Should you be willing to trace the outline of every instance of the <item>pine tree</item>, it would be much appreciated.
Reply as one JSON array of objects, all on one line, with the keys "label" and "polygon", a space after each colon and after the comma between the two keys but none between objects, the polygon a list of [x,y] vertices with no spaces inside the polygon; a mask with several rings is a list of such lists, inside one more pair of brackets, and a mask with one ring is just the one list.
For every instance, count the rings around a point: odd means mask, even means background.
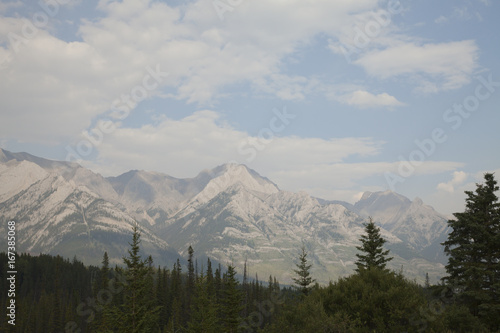
[{"label": "pine tree", "polygon": [[207,288],[210,297],[214,296],[214,298],[216,294],[215,291],[215,285],[212,267],[212,264],[209,257],[207,260],[206,280]]},{"label": "pine tree", "polygon": [[477,184],[476,192],[466,191],[466,207],[464,212],[454,214],[456,219],[448,221],[448,225],[453,229],[444,243],[445,253],[449,256],[446,268],[448,276],[443,279],[458,292],[459,300],[471,310],[472,314],[478,316],[488,323],[493,330],[498,330],[500,326],[499,314],[500,310],[500,204],[495,193],[499,189],[492,173],[484,174],[485,184]]},{"label": "pine tree", "polygon": [[152,294],[152,278],[153,270],[151,257],[143,261],[139,253],[140,249],[140,233],[137,226],[134,226],[131,247],[128,251],[129,256],[123,258],[126,267],[125,276],[127,282],[124,287],[124,302],[121,308],[121,315],[119,319],[120,326],[122,327],[121,331],[134,333],[137,332],[154,332],[158,331],[158,316],[160,308],[155,305],[155,299]]},{"label": "pine tree", "polygon": [[215,299],[215,295],[210,295],[208,289],[207,278],[202,274],[196,283],[196,292],[193,297],[190,310],[190,320],[188,323],[188,327],[187,332],[192,333],[216,333],[220,332],[217,315],[218,309]]},{"label": "pine tree", "polygon": [[107,252],[104,252],[102,263],[102,266],[100,272],[101,285],[100,288],[102,289],[106,289],[108,288],[109,278],[109,258]]},{"label": "pine tree", "polygon": [[171,307],[171,315],[168,322],[168,332],[174,332],[180,329],[182,325],[182,318],[183,314],[182,307],[182,301],[181,301],[184,297],[184,291],[181,279],[182,267],[178,258],[177,261],[174,265],[172,272],[171,287],[171,296],[172,300]]},{"label": "pine tree", "polygon": [[294,282],[297,286],[297,289],[300,290],[303,295],[308,295],[311,288],[311,284],[316,281],[310,275],[310,270],[313,264],[309,264],[307,258],[308,253],[307,252],[304,245],[302,245],[301,250],[298,257],[299,261],[296,265],[297,269],[293,271],[297,274],[298,278],[292,278]]},{"label": "pine tree", "polygon": [[[110,316],[112,316],[112,306],[109,304],[102,304],[101,311],[97,311],[95,323],[91,323],[91,326],[95,326],[99,332],[109,332],[113,326],[109,325],[110,320]],[[100,270],[100,289],[96,289],[95,298],[102,291],[108,290],[109,278],[109,258],[107,252],[104,252],[102,263],[102,266]]]},{"label": "pine tree", "polygon": [[383,250],[383,246],[387,241],[380,235],[380,229],[374,223],[372,218],[370,216],[369,223],[364,223],[365,229],[365,234],[361,236],[360,240],[363,245],[355,247],[364,254],[356,254],[358,259],[356,262],[357,268],[356,270],[358,273],[362,270],[374,268],[385,270],[386,263],[394,258],[388,256],[390,250]]},{"label": "pine tree", "polygon": [[186,304],[186,308],[189,309],[191,306],[191,300],[195,290],[195,268],[193,260],[194,252],[193,248],[189,245],[188,252],[188,271],[186,292],[187,294]]},{"label": "pine tree", "polygon": [[217,299],[217,301],[220,301],[221,297],[222,284],[221,273],[221,266],[219,262],[218,269],[217,267],[214,276],[214,286],[215,292]]},{"label": "pine tree", "polygon": [[241,321],[240,313],[243,309],[242,304],[242,296],[241,292],[238,288],[239,283],[235,276],[236,276],[236,272],[234,267],[231,263],[228,267],[228,271],[225,275],[224,284],[222,305],[222,309],[224,329],[224,333],[234,333],[238,332],[238,326],[240,325]]}]

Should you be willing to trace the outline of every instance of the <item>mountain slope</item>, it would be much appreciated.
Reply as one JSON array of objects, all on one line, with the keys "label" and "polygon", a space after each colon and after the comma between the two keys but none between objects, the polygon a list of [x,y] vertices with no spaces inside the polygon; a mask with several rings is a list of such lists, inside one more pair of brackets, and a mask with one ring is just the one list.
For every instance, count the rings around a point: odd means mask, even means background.
[{"label": "mountain slope", "polygon": [[[62,254],[67,257],[75,256],[89,264],[99,264],[105,250],[107,251],[113,263],[121,263],[121,257],[127,252],[132,227],[136,222],[132,217],[84,186],[75,184],[72,180],[68,181],[62,176],[46,170],[34,163],[26,160],[19,162],[14,158],[0,166],[0,222],[16,221],[17,247],[18,252]],[[173,263],[179,254],[148,229],[142,228],[144,251],[164,259],[163,263]],[[0,240],[0,246],[4,246],[6,239]]]},{"label": "mountain slope", "polygon": [[365,192],[360,200],[354,205],[353,209],[359,214],[365,217],[371,216],[375,222],[399,238],[406,243],[408,247],[420,254],[427,259],[444,263],[446,260],[441,243],[446,240],[450,230],[447,225],[447,218],[443,215],[435,211],[432,207],[423,204],[422,200],[417,198],[412,201],[402,195],[389,191],[383,192]]},{"label": "mountain slope", "polygon": [[[250,189],[241,183],[235,183],[218,193],[204,204],[196,203],[197,209],[186,210],[173,217],[159,233],[165,239],[182,253],[186,253],[189,244],[198,251],[224,263],[232,262],[241,268],[246,260],[250,270],[268,275],[272,274],[278,276],[281,282],[290,283],[295,259],[302,244],[306,245],[314,265],[313,274],[318,281],[324,283],[339,276],[350,274],[355,267],[354,263],[360,236],[365,231],[362,223],[367,220],[339,204],[321,204],[314,198],[303,192],[297,193],[282,191],[271,193]],[[392,269],[400,269],[402,264],[407,274],[414,277],[424,277],[426,272],[435,278],[443,274],[443,265],[427,260],[407,246],[403,241],[389,231],[382,229],[382,234],[393,246],[393,254],[395,258],[391,263]]]},{"label": "mountain slope", "polygon": [[291,283],[295,259],[302,244],[306,245],[313,263],[313,274],[318,281],[324,283],[352,272],[361,234],[368,216],[373,216],[394,257],[390,267],[398,270],[403,266],[406,275],[422,280],[427,272],[435,282],[444,273],[439,242],[446,236],[445,218],[417,199],[412,201],[396,193],[386,192],[366,193],[358,203],[352,205],[339,201],[328,201],[312,197],[304,192],[294,193],[280,190],[276,184],[243,165],[227,164],[203,171],[194,178],[180,179],[156,172],[133,170],[116,177],[104,177],[73,163],[46,160],[23,153],[11,153],[0,149],[0,221],[15,220],[18,226],[20,251],[56,253],[71,257],[75,255],[88,263],[98,264],[105,250],[117,264],[126,253],[132,224],[137,223],[142,227],[144,251],[152,256],[158,264],[170,263],[192,245],[198,258],[206,256],[223,263],[234,262],[239,268],[247,261],[250,271],[265,275],[273,274],[283,283]]}]

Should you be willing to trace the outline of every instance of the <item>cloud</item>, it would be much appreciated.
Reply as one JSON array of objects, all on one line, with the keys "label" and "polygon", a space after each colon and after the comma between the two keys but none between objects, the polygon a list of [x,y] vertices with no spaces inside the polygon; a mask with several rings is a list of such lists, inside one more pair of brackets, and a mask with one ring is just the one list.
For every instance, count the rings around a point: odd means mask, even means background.
[{"label": "cloud", "polygon": [[[435,18],[435,23],[440,24],[448,23],[452,20],[463,21],[469,21],[475,18],[479,21],[483,20],[479,12],[475,11],[472,14],[467,6],[463,6],[461,7],[454,7],[453,12],[449,15],[448,16],[440,15],[436,20]],[[486,2],[481,1],[484,5],[488,5],[488,3]]]},{"label": "cloud", "polygon": [[3,13],[7,11],[11,8],[18,8],[23,6],[22,2],[19,0],[16,0],[7,2],[4,1],[0,2],[0,13]]},{"label": "cloud", "polygon": [[437,185],[437,189],[441,191],[445,191],[450,193],[454,193],[455,191],[455,187],[460,185],[464,183],[468,176],[466,172],[460,171],[454,171],[452,180],[446,183],[440,183]]},{"label": "cloud", "polygon": [[445,15],[440,15],[436,20],[435,18],[435,23],[439,24],[443,24],[448,22],[449,20],[450,19],[444,16]]},{"label": "cloud", "polygon": [[[40,30],[36,37],[30,39],[19,45],[19,52],[10,52],[8,64],[0,70],[3,79],[0,82],[1,109],[9,111],[3,114],[0,124],[0,131],[5,137],[16,138],[21,141],[26,141],[55,144],[64,138],[73,137],[84,128],[90,125],[91,119],[109,108],[113,99],[119,96],[118,91],[114,94],[108,80],[94,81],[93,74],[98,71],[106,72],[99,58],[91,47],[83,43],[76,42],[66,43]],[[16,19],[12,19],[10,28],[18,28],[20,22]],[[120,87],[119,83],[113,87]]]},{"label": "cloud", "polygon": [[[399,162],[357,162],[356,160],[365,158],[376,159],[381,154],[384,143],[371,138],[360,137],[342,138],[305,138],[288,135],[281,135],[282,123],[272,121],[277,118],[274,112],[269,113],[269,124],[256,134],[252,135],[244,131],[238,130],[226,123],[219,113],[209,110],[204,110],[178,120],[166,118],[161,119],[154,125],[147,125],[137,128],[119,128],[104,137],[101,144],[95,147],[99,157],[93,161],[85,161],[83,165],[106,176],[114,176],[132,169],[141,169],[162,172],[178,178],[193,177],[204,169],[210,169],[223,163],[234,162],[245,164],[277,183],[281,189],[292,191],[306,190],[309,194],[322,198],[354,201],[361,191],[369,190],[374,191],[387,189],[384,173],[389,172],[398,173]],[[464,166],[460,163],[445,161],[426,161],[415,170],[414,176],[436,174],[452,171]]]},{"label": "cloud", "polygon": [[[500,169],[495,170],[488,170],[471,173],[466,173],[462,171],[457,171],[453,172],[451,181],[444,183],[439,183],[436,188],[436,191],[428,197],[427,201],[432,202],[434,207],[439,207],[441,212],[447,214],[452,218],[451,214],[457,212],[463,212],[465,209],[466,199],[467,197],[464,191],[470,191],[474,192],[477,188],[477,184],[484,184],[484,174],[494,172],[497,180],[500,174]],[[496,195],[500,197],[500,190]]]},{"label": "cloud", "polygon": [[280,120],[276,113],[270,113],[269,124],[255,135],[234,129],[222,120],[219,114],[213,111],[204,110],[179,120],[165,118],[155,125],[145,125],[139,128],[119,128],[104,137],[101,143],[95,147],[98,152],[97,162],[86,164],[98,171],[110,175],[137,168],[164,172],[179,177],[190,177],[196,175],[200,170],[213,167],[222,163],[232,161],[249,165],[260,171],[283,170],[301,168],[305,171],[312,164],[320,164],[339,163],[351,156],[369,156],[378,154],[382,143],[369,138],[334,138],[330,139],[310,138],[303,138],[295,136],[280,136],[279,134],[288,124]]},{"label": "cloud", "polygon": [[[195,1],[177,6],[170,6],[164,2],[148,0],[137,1],[125,0],[120,2],[100,1],[97,8],[102,12],[93,20],[79,21],[78,41],[65,41],[54,36],[54,26],[41,27],[22,44],[9,43],[7,36],[12,32],[23,37],[22,29],[26,21],[22,12],[0,19],[0,58],[5,61],[0,67],[0,107],[10,113],[1,120],[0,131],[4,136],[26,142],[54,143],[74,139],[98,117],[108,113],[114,101],[140,83],[147,67],[159,66],[170,75],[151,95],[173,98],[205,107],[214,105],[219,98],[226,97],[232,85],[247,84],[257,94],[268,94],[284,100],[302,100],[318,86],[314,80],[301,76],[287,74],[282,65],[283,59],[309,43],[318,34],[336,35],[356,14],[375,10],[379,4],[376,0],[349,2],[320,1],[312,5],[303,1],[271,2],[260,0],[244,2],[226,14],[222,22],[210,1]],[[22,127],[23,119],[30,119],[29,123]]]},{"label": "cloud", "polygon": [[357,90],[349,94],[339,97],[339,101],[343,102],[343,103],[361,108],[390,107],[399,107],[405,104],[399,101],[395,97],[385,93],[381,93],[376,95],[366,91],[362,90]]},{"label": "cloud", "polygon": [[427,93],[434,93],[443,90],[457,89],[468,83],[477,67],[478,48],[475,42],[471,40],[466,41],[418,45],[414,43],[406,43],[380,50],[370,52],[360,57],[354,63],[363,67],[369,75],[383,79],[395,77],[407,77],[417,85],[417,90]]}]

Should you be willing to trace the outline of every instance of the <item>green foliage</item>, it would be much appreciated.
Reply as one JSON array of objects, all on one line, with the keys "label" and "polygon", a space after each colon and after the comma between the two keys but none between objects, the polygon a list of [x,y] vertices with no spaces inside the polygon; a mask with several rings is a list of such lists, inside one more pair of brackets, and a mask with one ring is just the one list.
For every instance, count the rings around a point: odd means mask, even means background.
[{"label": "green foliage", "polygon": [[126,283],[123,285],[124,289],[124,303],[115,312],[114,324],[118,327],[118,332],[128,332],[132,333],[147,332],[158,332],[158,315],[161,307],[156,306],[153,294],[153,270],[151,256],[143,261],[139,255],[140,235],[137,226],[134,226],[132,243],[130,243],[131,248],[128,251],[129,256],[123,258],[126,267],[125,272]]},{"label": "green foliage", "polygon": [[299,261],[296,265],[297,269],[293,271],[299,276],[296,278],[292,278],[294,282],[297,286],[297,288],[303,295],[307,295],[311,289],[311,285],[316,281],[310,276],[310,272],[312,265],[308,263],[307,256],[308,254],[306,250],[304,245],[302,245],[301,250],[298,257]]},{"label": "green foliage", "polygon": [[370,331],[385,332],[417,331],[410,324],[410,320],[418,319],[417,309],[427,301],[418,285],[405,279],[403,275],[376,268],[363,270],[359,273],[346,278],[339,279],[336,283],[332,284],[324,290],[324,308],[329,315],[339,314],[360,324],[357,328],[356,332]]},{"label": "green foliage", "polygon": [[196,284],[196,291],[191,304],[190,314],[191,314],[187,329],[187,332],[192,333],[217,333],[221,331],[218,316],[218,306],[214,294],[210,294],[208,281],[207,277],[202,275],[198,280]]},{"label": "green foliage", "polygon": [[[90,319],[94,318],[96,313],[89,308],[87,304],[81,302],[92,297],[91,283],[93,274],[97,271],[95,267],[86,267],[77,260],[70,261],[59,256],[42,255],[34,256],[27,254],[21,254],[16,257],[17,274],[16,279],[16,327],[7,324],[8,317],[3,314],[0,318],[0,332],[50,332],[59,327],[58,331],[63,331],[68,324],[79,328],[86,333]],[[8,298],[6,290],[8,290],[6,276],[8,260],[7,253],[0,253],[0,306],[6,310]]]},{"label": "green foliage", "polygon": [[223,288],[222,311],[222,319],[224,326],[223,332],[232,333],[236,333],[240,324],[242,320],[239,313],[243,310],[242,301],[242,294],[238,287],[239,283],[235,276],[236,276],[236,272],[234,266],[230,264],[227,272],[224,279]]},{"label": "green foliage", "polygon": [[409,281],[400,274],[376,268],[372,268],[339,280],[326,287],[320,287],[315,289],[306,297],[288,301],[272,324],[265,328],[264,332],[270,333],[276,332],[419,332],[420,327],[413,324],[423,322],[430,328],[427,324],[428,319],[424,317],[419,310],[427,307],[427,299],[420,286],[413,282]]},{"label": "green foliage", "polygon": [[[135,227],[127,256],[124,260],[124,267],[109,267],[109,257],[104,253],[101,268],[85,266],[75,258],[72,262],[61,257],[20,255],[17,259],[18,275],[17,301],[18,306],[16,331],[23,332],[177,332],[299,332],[498,332],[498,243],[498,202],[493,193],[497,188],[492,176],[487,176],[486,185],[479,186],[476,193],[470,192],[466,212],[454,214],[458,220],[449,223],[457,226],[445,245],[450,256],[448,285],[431,286],[427,280],[425,288],[385,268],[388,252],[383,250],[384,241],[371,220],[367,225],[358,257],[358,272],[322,287],[313,285],[306,249],[302,248],[295,273],[297,288],[281,288],[275,277],[270,276],[266,286],[259,280],[256,272],[254,281],[249,281],[247,267],[243,267],[243,284],[238,283],[236,268],[231,264],[225,273],[220,264],[213,272],[211,260],[207,261],[207,269],[199,277],[192,247],[188,251],[187,272],[183,273],[180,259],[176,262],[171,270],[159,267],[154,270],[151,256],[144,259],[140,256],[140,233]],[[0,290],[6,290],[7,255],[0,252]],[[14,331],[3,316],[0,320],[0,332]],[[5,293],[0,293],[0,307],[5,308],[7,300]]]},{"label": "green foliage", "polygon": [[476,317],[472,315],[467,307],[462,305],[452,304],[451,306],[447,307],[443,314],[441,321],[442,321],[442,326],[451,331],[461,333],[475,333],[488,332],[488,331],[484,324]]},{"label": "green foliage", "polygon": [[300,300],[289,301],[281,310],[281,315],[276,318],[274,322],[266,327],[262,332],[267,333],[295,332],[297,333],[320,332],[340,332],[333,317],[328,316],[318,295],[319,291],[313,291],[308,297],[304,297]]},{"label": "green foliage", "polygon": [[360,240],[362,244],[356,248],[363,253],[361,254],[356,254],[358,259],[356,262],[357,267],[356,271],[359,272],[366,269],[376,268],[385,269],[386,263],[393,259],[389,256],[388,258],[389,250],[383,250],[383,246],[387,241],[381,237],[380,228],[376,227],[371,217],[370,216],[369,223],[364,224],[366,234],[361,236]]},{"label": "green foliage", "polygon": [[445,251],[449,258],[446,268],[448,276],[443,279],[456,290],[460,303],[468,307],[473,315],[477,316],[493,330],[500,330],[500,270],[500,204],[495,193],[499,188],[493,174],[488,173],[484,175],[485,184],[477,184],[476,192],[466,191],[466,208],[464,212],[454,214],[456,219],[448,221],[448,225],[453,229],[444,243]]}]

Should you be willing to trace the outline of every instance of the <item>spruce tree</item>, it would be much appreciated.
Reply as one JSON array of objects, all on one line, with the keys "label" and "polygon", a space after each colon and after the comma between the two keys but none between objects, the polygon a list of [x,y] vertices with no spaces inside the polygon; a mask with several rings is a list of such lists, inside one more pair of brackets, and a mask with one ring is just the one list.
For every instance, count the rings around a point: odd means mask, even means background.
[{"label": "spruce tree", "polygon": [[215,285],[212,267],[212,262],[211,264],[210,258],[207,258],[207,263],[206,278],[207,290],[209,294],[210,298],[211,297],[216,295],[215,290]]},{"label": "spruce tree", "polygon": [[220,328],[217,317],[218,307],[215,299],[215,295],[210,295],[206,276],[202,272],[202,274],[196,283],[196,291],[192,299],[190,311],[190,320],[188,323],[187,332],[192,333],[216,333],[220,332]]},{"label": "spruce tree", "polygon": [[133,333],[136,332],[158,332],[158,316],[160,308],[155,303],[155,299],[152,293],[153,286],[152,279],[153,270],[151,256],[143,261],[139,253],[140,249],[140,233],[137,226],[134,226],[131,247],[128,251],[129,256],[123,258],[126,268],[125,272],[126,282],[124,289],[124,302],[121,308],[121,315],[119,321],[121,327],[120,331]]},{"label": "spruce tree", "polygon": [[300,290],[303,295],[308,295],[311,288],[311,284],[315,282],[315,279],[312,278],[310,272],[312,265],[308,263],[307,256],[308,254],[306,250],[304,245],[302,245],[301,250],[298,257],[299,261],[296,265],[297,269],[293,271],[299,276],[296,278],[292,278],[294,282],[297,286],[297,289]]},{"label": "spruce tree", "polygon": [[[102,305],[102,310],[97,312],[96,317],[95,323],[92,323],[91,326],[94,324],[98,331],[103,332],[107,332],[111,330],[110,321],[111,312],[112,307],[109,303],[108,305],[106,300],[105,304]],[[102,263],[102,266],[100,270],[100,289],[96,289],[95,298],[99,295],[102,291],[104,296],[104,291],[108,290],[109,278],[109,258],[107,252],[104,252]],[[111,302],[112,300],[108,301]]]},{"label": "spruce tree", "polygon": [[228,271],[225,275],[224,284],[222,304],[222,313],[223,317],[222,319],[224,326],[224,333],[234,333],[238,332],[238,328],[242,320],[239,313],[243,310],[242,301],[243,297],[238,287],[239,283],[235,276],[236,276],[236,272],[234,267],[231,263],[228,267]]},{"label": "spruce tree", "polygon": [[188,252],[188,267],[187,274],[188,272],[187,281],[187,286],[186,290],[187,294],[186,305],[187,309],[189,309],[191,305],[191,300],[195,290],[195,268],[193,260],[194,252],[193,248],[189,245]]},{"label": "spruce tree", "polygon": [[468,307],[474,315],[479,316],[494,330],[500,329],[500,322],[498,314],[500,313],[500,204],[495,193],[499,188],[493,174],[488,173],[484,174],[485,184],[478,184],[475,192],[465,191],[467,196],[465,211],[460,213],[454,213],[455,219],[449,220],[448,224],[452,229],[447,240],[443,244],[445,248],[445,253],[449,256],[446,268],[448,275],[443,279],[457,291],[460,302]]},{"label": "spruce tree", "polygon": [[356,247],[363,254],[356,254],[358,259],[356,262],[356,272],[363,270],[375,268],[385,270],[386,263],[394,258],[388,256],[389,250],[384,251],[383,246],[387,241],[380,235],[380,229],[374,223],[372,218],[370,216],[369,223],[364,223],[365,229],[365,234],[361,236],[360,240],[362,244]]}]

